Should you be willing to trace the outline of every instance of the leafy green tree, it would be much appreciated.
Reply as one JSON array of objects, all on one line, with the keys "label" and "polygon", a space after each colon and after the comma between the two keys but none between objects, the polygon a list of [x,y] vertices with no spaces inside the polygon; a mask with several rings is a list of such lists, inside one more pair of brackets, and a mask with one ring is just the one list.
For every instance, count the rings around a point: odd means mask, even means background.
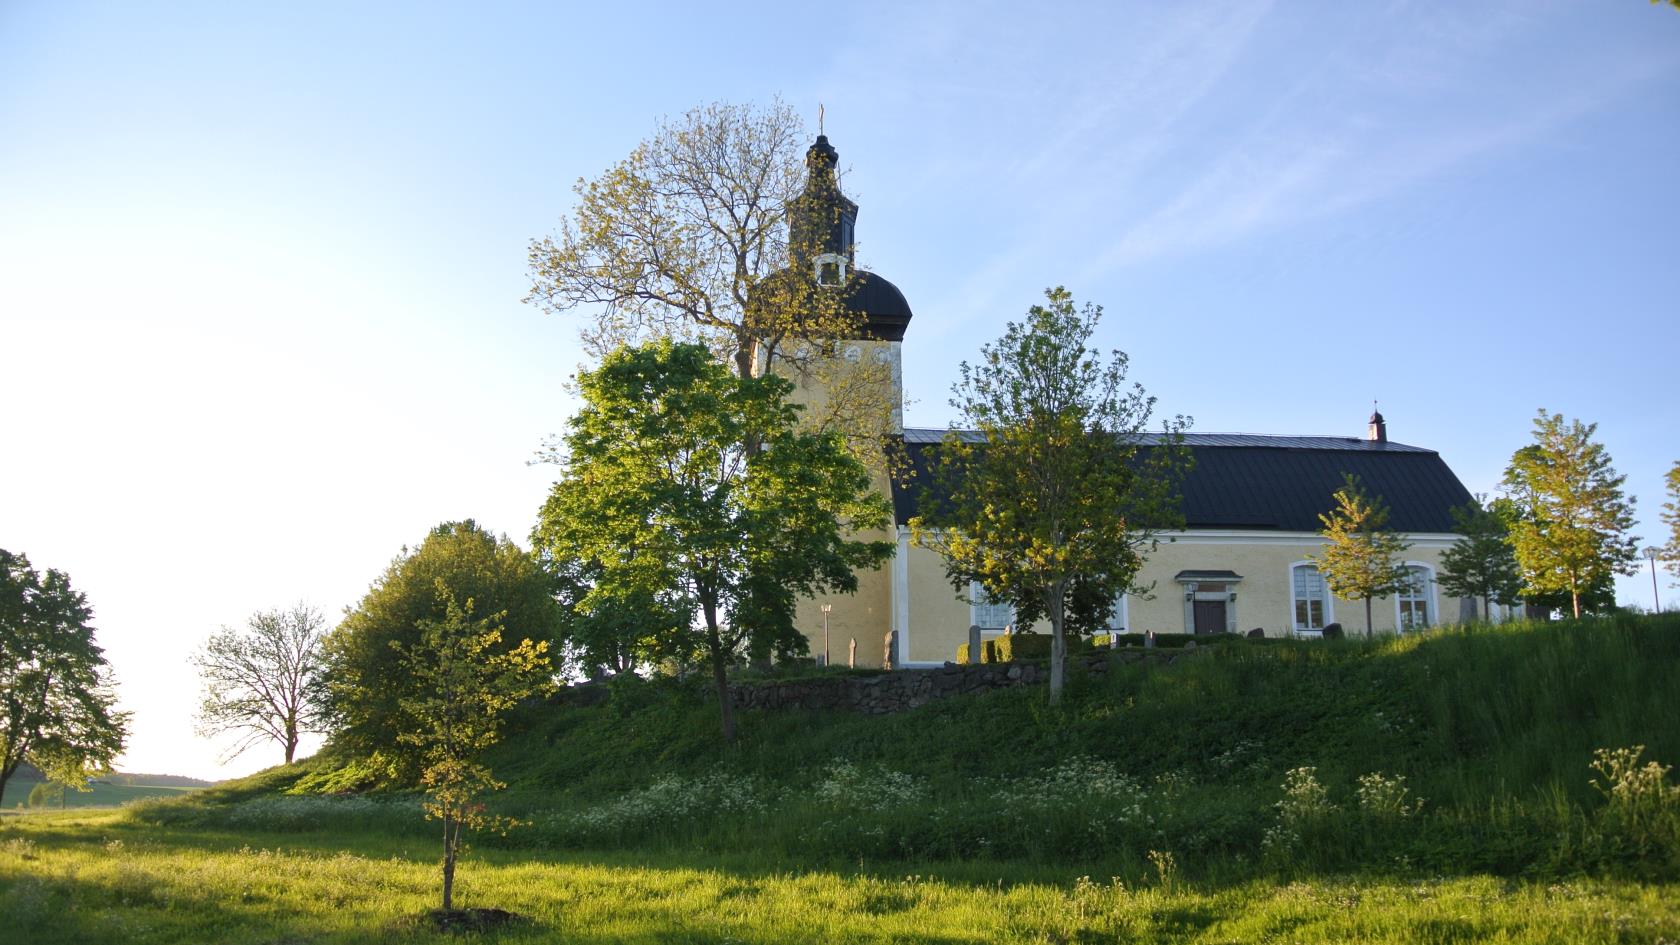
[{"label": "leafy green tree", "polygon": [[436,595],[446,615],[441,619],[424,618],[417,623],[417,638],[411,643],[392,643],[408,682],[400,699],[404,723],[397,736],[398,745],[413,755],[412,765],[419,769],[427,816],[443,824],[442,910],[452,911],[456,861],[464,851],[463,831],[488,829],[504,832],[515,822],[487,811],[483,796],[505,787],[479,759],[498,740],[506,713],[520,701],[551,689],[553,671],[547,654],[548,644],[525,639],[511,647],[504,644],[500,627],[503,614],[473,620],[474,601],[458,604],[441,577],[435,581]]},{"label": "leafy green tree", "polygon": [[1327,542],[1319,554],[1311,556],[1331,591],[1345,600],[1363,599],[1365,606],[1367,640],[1373,635],[1372,602],[1374,598],[1406,590],[1413,580],[1405,566],[1396,560],[1409,546],[1399,535],[1386,529],[1388,510],[1379,497],[1367,496],[1357,477],[1347,473],[1342,488],[1332,495],[1336,505],[1328,514],[1319,514],[1323,528],[1320,533]]},{"label": "leafy green tree", "polygon": [[1491,602],[1511,605],[1520,600],[1521,578],[1509,537],[1507,522],[1488,507],[1481,496],[1466,506],[1452,510],[1456,530],[1462,537],[1442,554],[1439,581],[1443,590],[1454,596],[1481,599],[1484,620],[1491,617]]},{"label": "leafy green tree", "polygon": [[1615,573],[1633,574],[1637,569],[1637,537],[1628,534],[1633,525],[1633,501],[1621,491],[1626,477],[1617,474],[1604,447],[1592,439],[1597,427],[1541,410],[1534,421],[1535,442],[1516,450],[1504,474],[1503,487],[1521,513],[1511,527],[1511,539],[1528,596],[1568,593],[1573,616],[1581,617],[1583,593],[1594,587],[1612,581]]},{"label": "leafy green tree", "polygon": [[192,660],[200,673],[203,692],[198,718],[198,733],[207,737],[234,732],[240,736],[226,757],[231,759],[255,744],[272,741],[282,747],[286,764],[292,763],[302,733],[325,731],[325,693],[322,675],[322,645],[327,625],[321,611],[300,602],[285,610],[277,609],[257,612],[248,619],[244,631],[225,627],[210,637]]},{"label": "leafy green tree", "polygon": [[13,774],[26,762],[39,769],[51,781],[85,791],[89,776],[106,770],[123,749],[130,713],[116,711],[108,665],[93,636],[92,612],[83,593],[72,588],[68,576],[55,568],[39,574],[25,556],[0,549],[0,795]]},{"label": "leafy green tree", "polygon": [[1088,345],[1102,314],[1099,306],[1078,307],[1065,287],[1046,291],[1047,304],[1032,306],[1023,322],[1011,322],[998,342],[983,346],[980,365],[963,364],[952,402],[965,426],[980,434],[972,438],[953,431],[935,451],[935,475],[943,487],[926,491],[933,498],[910,523],[915,540],[945,557],[947,577],[962,595],[977,581],[994,600],[1011,604],[1020,625],[1046,618],[1052,629],[1049,701],[1059,703],[1064,682],[1069,627],[1100,625],[1111,613],[1117,596],[1131,587],[1158,530],[1182,523],[1176,488],[1190,461],[1181,433],[1190,421],[1182,416],[1166,421],[1159,435],[1148,432],[1156,401],[1138,384],[1126,385],[1128,358],[1113,350],[1107,359]]},{"label": "leafy green tree", "polygon": [[66,806],[65,784],[49,781],[43,781],[36,784],[31,790],[25,801],[25,805],[30,808],[47,808],[55,805],[61,808]]},{"label": "leafy green tree", "polygon": [[404,762],[410,755],[394,752],[397,733],[414,728],[402,716],[401,702],[410,683],[397,652],[419,640],[421,621],[446,619],[446,607],[436,590],[440,580],[453,600],[473,600],[482,611],[503,614],[502,625],[509,635],[550,644],[556,640],[562,618],[554,597],[552,580],[535,559],[504,536],[495,536],[468,520],[444,523],[432,529],[417,549],[405,548],[324,642],[328,719],[334,744],[359,752],[400,778],[415,774]]},{"label": "leafy green tree", "polygon": [[649,589],[617,585],[601,586],[604,569],[599,561],[556,560],[541,550],[543,538],[535,536],[543,564],[553,571],[562,614],[560,635],[571,662],[591,677],[629,672],[651,666],[668,654],[684,633],[684,627]]},{"label": "leafy green tree", "polygon": [[1667,473],[1665,479],[1668,501],[1662,506],[1661,519],[1669,528],[1669,534],[1662,553],[1666,562],[1665,566],[1675,577],[1680,577],[1680,461],[1677,461]]},{"label": "leafy green tree", "polygon": [[576,605],[592,613],[627,600],[656,622],[661,656],[710,664],[726,741],[734,740],[735,726],[727,688],[729,666],[743,655],[791,655],[804,651],[805,640],[792,624],[796,596],[856,590],[855,569],[877,567],[893,554],[892,543],[845,537],[885,526],[887,502],[869,489],[869,471],[842,447],[837,436],[801,431],[796,425],[798,408],[785,400],[792,384],[776,375],[752,378],[735,377],[701,346],[665,340],[610,353],[598,369],[578,375],[585,406],[570,420],[560,478],[541,511],[532,542],[561,566],[582,562],[592,574]]}]

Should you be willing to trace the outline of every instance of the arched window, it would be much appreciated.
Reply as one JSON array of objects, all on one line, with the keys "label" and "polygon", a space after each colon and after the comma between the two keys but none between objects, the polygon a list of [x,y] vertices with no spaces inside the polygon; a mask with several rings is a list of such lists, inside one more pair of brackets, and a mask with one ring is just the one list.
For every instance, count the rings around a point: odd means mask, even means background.
[{"label": "arched window", "polygon": [[969,595],[971,603],[971,623],[978,626],[984,631],[1002,632],[1013,621],[1013,609],[1007,602],[994,602],[980,582],[971,582]]},{"label": "arched window", "polygon": [[1294,630],[1322,630],[1330,618],[1330,602],[1325,583],[1316,566],[1309,562],[1301,562],[1291,566],[1291,578]]},{"label": "arched window", "polygon": [[1397,625],[1401,632],[1420,630],[1434,624],[1436,620],[1434,604],[1435,589],[1432,569],[1424,565],[1408,564],[1406,568],[1410,583],[1396,596],[1397,606]]}]

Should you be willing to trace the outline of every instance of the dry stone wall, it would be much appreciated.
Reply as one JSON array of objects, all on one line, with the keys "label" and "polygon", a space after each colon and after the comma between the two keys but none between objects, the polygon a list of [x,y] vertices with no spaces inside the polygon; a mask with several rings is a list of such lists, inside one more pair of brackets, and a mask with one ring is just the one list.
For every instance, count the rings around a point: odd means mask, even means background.
[{"label": "dry stone wall", "polygon": [[[946,663],[943,667],[903,669],[872,675],[783,680],[744,681],[730,684],[732,703],[742,709],[827,709],[872,714],[885,714],[903,711],[952,696],[1041,683],[1048,679],[1048,667],[1032,662],[964,664]],[[1193,647],[1180,650],[1124,649],[1070,657],[1070,662],[1083,663],[1088,672],[1105,673],[1111,666],[1145,662],[1166,665],[1196,652]]]}]

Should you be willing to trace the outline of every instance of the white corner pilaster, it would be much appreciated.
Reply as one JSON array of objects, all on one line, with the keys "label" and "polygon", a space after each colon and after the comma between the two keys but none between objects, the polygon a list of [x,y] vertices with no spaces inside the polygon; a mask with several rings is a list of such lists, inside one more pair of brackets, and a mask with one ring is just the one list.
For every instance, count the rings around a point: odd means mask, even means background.
[{"label": "white corner pilaster", "polygon": [[909,621],[908,563],[909,541],[909,528],[900,524],[897,528],[898,542],[892,565],[891,598],[893,629],[897,633],[898,651],[896,658],[897,665],[906,665],[909,657],[908,631]]}]

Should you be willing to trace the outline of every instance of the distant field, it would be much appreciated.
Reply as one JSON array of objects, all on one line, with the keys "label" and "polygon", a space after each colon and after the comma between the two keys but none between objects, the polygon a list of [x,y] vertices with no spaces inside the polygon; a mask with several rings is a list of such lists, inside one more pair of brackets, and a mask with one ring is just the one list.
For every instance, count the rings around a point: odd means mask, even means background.
[{"label": "distant field", "polygon": [[[193,787],[138,785],[126,785],[95,783],[86,793],[67,789],[63,794],[63,806],[69,808],[112,807],[143,798],[180,796],[200,789]],[[26,802],[30,793],[39,782],[30,781],[22,782],[14,781],[6,785],[0,808],[13,812]],[[56,802],[50,806],[55,809],[61,806]]]}]

